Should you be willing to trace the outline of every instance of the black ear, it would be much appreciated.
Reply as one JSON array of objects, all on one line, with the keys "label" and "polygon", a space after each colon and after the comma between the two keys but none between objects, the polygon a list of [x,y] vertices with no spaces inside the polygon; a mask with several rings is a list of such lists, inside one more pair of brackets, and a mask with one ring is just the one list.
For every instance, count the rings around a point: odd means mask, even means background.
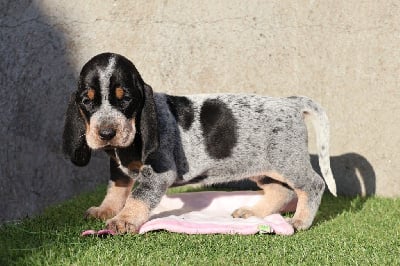
[{"label": "black ear", "polygon": [[142,162],[145,163],[148,156],[158,148],[159,144],[159,140],[158,127],[156,106],[154,101],[152,88],[146,84],[144,84],[143,91],[144,100],[144,104],[141,112],[140,121],[140,133],[142,141]]},{"label": "black ear", "polygon": [[88,147],[85,136],[86,130],[85,126],[85,122],[80,112],[75,100],[75,92],[71,96],[66,113],[65,125],[63,135],[63,151],[65,155],[69,157],[74,164],[78,166],[84,166],[88,164],[90,160],[91,156],[91,149]]}]

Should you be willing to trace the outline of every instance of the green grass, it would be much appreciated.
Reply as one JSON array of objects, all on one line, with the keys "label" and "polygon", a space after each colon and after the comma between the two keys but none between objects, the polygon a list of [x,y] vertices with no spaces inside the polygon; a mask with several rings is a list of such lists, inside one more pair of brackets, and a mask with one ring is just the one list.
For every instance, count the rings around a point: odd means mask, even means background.
[{"label": "green grass", "polygon": [[231,235],[187,235],[164,232],[153,232],[142,235],[117,236],[110,238],[80,237],[80,232],[86,229],[101,229],[104,223],[97,221],[85,221],[82,214],[88,207],[100,204],[105,192],[105,187],[101,187],[94,192],[81,196],[60,205],[49,208],[42,215],[16,223],[9,223],[0,227],[0,265],[210,265],[281,265],[285,264],[320,265],[400,265],[400,199],[387,199],[375,197],[367,198],[349,198],[341,197],[335,198],[329,195],[325,195],[313,226],[309,230],[297,233],[290,237],[271,235],[253,235],[249,236]]}]

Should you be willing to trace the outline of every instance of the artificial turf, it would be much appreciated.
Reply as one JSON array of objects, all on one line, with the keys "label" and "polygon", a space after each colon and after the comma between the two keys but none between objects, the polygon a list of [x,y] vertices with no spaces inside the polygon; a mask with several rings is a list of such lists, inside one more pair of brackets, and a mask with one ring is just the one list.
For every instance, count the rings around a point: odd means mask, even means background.
[{"label": "artificial turf", "polygon": [[263,235],[188,235],[172,233],[162,231],[147,233],[143,235],[129,235],[104,238],[90,237],[81,237],[80,232],[86,229],[99,229],[104,226],[104,222],[83,219],[83,213],[89,207],[100,203],[105,193],[105,187],[100,187],[96,191],[77,197],[62,204],[49,208],[41,215],[18,222],[8,223],[0,226],[0,265],[283,265],[287,264],[314,265],[400,265],[400,199],[388,199],[376,197],[362,198],[333,197],[326,193],[313,225],[309,230],[298,232],[294,236]]}]

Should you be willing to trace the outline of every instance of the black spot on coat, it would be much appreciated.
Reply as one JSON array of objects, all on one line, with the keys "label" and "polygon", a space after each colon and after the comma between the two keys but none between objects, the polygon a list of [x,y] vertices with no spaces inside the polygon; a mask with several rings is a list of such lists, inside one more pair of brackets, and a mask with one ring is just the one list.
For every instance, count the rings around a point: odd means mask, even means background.
[{"label": "black spot on coat", "polygon": [[172,96],[168,95],[167,97],[167,101],[169,108],[177,121],[179,125],[181,125],[184,130],[189,130],[194,120],[194,115],[193,104],[187,97],[177,96]]},{"label": "black spot on coat", "polygon": [[211,158],[222,159],[230,156],[237,142],[237,122],[232,112],[225,103],[217,99],[208,99],[202,105],[200,113],[200,121],[204,139],[205,139],[206,150]]}]

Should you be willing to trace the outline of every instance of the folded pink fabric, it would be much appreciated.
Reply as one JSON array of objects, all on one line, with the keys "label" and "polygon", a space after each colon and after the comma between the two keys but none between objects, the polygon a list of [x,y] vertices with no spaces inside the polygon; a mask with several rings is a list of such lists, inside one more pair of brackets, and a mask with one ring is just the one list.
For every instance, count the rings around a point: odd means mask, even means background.
[{"label": "folded pink fabric", "polygon": [[[167,195],[163,197],[158,207],[152,211],[149,221],[142,225],[138,232],[142,234],[150,231],[165,230],[178,233],[195,234],[239,234],[246,235],[258,233],[273,233],[281,235],[292,235],[294,231],[293,227],[279,214],[273,214],[263,218],[251,217],[247,219],[239,218],[232,218],[231,213],[238,208],[245,206],[253,206],[262,196],[262,191],[236,191],[232,192],[214,191],[205,191],[201,192],[182,193],[171,195]],[[81,233],[82,236],[95,235],[102,236],[113,235],[116,233],[105,230],[96,231],[92,230],[87,230]],[[292,200],[281,212],[295,211],[296,206],[296,200]]]},{"label": "folded pink fabric", "polygon": [[[262,196],[262,192],[256,191],[236,191],[232,192],[212,191],[182,193],[164,196],[158,207],[152,213],[150,220],[143,224],[138,233],[143,233],[155,230],[166,230],[172,232],[191,234],[241,234],[245,235],[259,233],[274,233],[282,235],[292,235],[294,231],[293,227],[279,214],[273,214],[263,218],[251,217],[247,219],[237,218],[233,218],[231,215],[234,210],[243,206],[253,206]],[[283,211],[291,211],[295,210],[295,201],[289,204]]]}]

